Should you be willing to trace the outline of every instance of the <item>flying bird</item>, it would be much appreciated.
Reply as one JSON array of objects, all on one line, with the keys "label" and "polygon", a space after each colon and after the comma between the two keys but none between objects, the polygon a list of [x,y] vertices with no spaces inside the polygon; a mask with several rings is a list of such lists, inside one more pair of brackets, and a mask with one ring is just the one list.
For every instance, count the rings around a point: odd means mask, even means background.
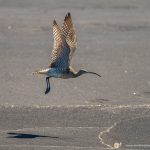
[{"label": "flying bird", "polygon": [[73,24],[72,19],[70,13],[67,13],[67,14],[65,17],[63,24],[61,28],[59,26],[55,20],[53,22],[53,35],[54,41],[53,48],[51,54],[51,61],[49,66],[45,69],[40,69],[33,72],[34,76],[36,74],[41,74],[46,75],[46,81],[47,87],[45,93],[46,95],[50,90],[50,83],[49,78],[53,77],[58,78],[68,79],[69,78],[75,78],[81,75],[88,73],[98,75],[96,76],[100,77],[102,76],[94,72],[92,72],[82,69],[77,72],[71,65],[71,60],[74,53],[76,49],[77,45],[77,40]]}]

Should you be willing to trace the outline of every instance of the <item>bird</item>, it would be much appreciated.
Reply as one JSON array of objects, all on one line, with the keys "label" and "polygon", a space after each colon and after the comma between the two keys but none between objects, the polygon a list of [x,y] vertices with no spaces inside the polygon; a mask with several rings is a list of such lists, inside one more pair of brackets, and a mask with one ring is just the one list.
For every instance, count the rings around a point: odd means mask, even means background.
[{"label": "bird", "polygon": [[50,89],[51,89],[50,84],[49,78],[53,77],[56,78],[61,78],[66,79],[71,78],[75,78],[87,73],[96,75],[99,77],[101,77],[101,75],[97,73],[85,70],[86,69],[82,69],[78,71],[77,71],[72,67],[71,62],[72,57],[77,47],[77,40],[72,19],[70,12],[68,12],[65,17],[64,20],[63,24],[60,28],[55,19],[53,22],[52,28],[53,32],[53,39],[54,39],[52,52],[51,53],[51,58],[50,65],[45,69],[39,69],[34,71],[33,74],[35,75],[37,74],[46,75],[46,82],[47,86],[46,89],[45,94],[49,93]]}]

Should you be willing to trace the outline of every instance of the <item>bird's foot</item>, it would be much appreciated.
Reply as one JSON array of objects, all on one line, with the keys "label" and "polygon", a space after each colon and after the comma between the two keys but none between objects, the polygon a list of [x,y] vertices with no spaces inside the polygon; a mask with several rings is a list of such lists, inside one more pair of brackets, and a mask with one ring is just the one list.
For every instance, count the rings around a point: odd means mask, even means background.
[{"label": "bird's foot", "polygon": [[45,94],[48,94],[50,92],[50,88],[47,88],[45,92]]}]

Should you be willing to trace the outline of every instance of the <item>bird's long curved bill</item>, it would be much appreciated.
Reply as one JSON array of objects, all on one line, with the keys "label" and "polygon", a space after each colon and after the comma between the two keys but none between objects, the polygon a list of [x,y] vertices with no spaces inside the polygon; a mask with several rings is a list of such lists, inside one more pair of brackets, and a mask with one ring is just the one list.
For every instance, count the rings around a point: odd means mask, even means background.
[{"label": "bird's long curved bill", "polygon": [[97,77],[101,77],[101,75],[94,72],[91,72],[87,71],[87,73],[93,74],[99,76]]}]

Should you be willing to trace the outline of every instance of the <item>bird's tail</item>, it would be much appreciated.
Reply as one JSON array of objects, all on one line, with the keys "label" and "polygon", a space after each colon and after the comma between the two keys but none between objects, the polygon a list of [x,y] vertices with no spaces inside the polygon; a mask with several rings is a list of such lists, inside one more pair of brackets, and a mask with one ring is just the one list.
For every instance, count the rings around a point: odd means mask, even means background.
[{"label": "bird's tail", "polygon": [[47,75],[48,71],[48,69],[37,69],[39,70],[34,70],[36,71],[32,72],[33,75],[44,74],[42,75]]}]

